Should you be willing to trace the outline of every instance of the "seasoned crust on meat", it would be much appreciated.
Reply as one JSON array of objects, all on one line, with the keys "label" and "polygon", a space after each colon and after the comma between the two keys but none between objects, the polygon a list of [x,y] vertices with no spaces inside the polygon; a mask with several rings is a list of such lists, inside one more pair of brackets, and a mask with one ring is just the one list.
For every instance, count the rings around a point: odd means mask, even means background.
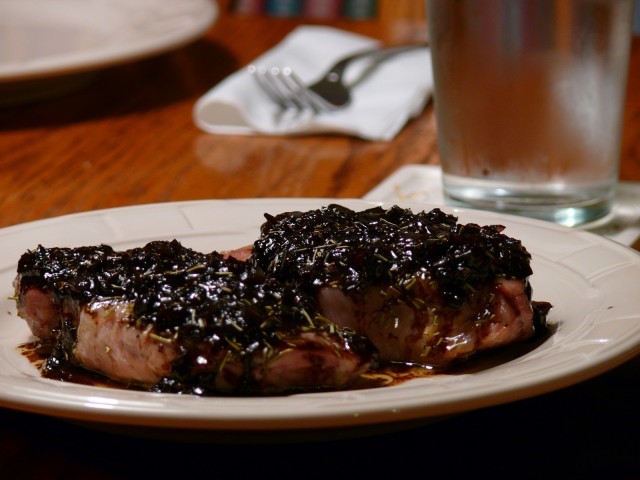
[{"label": "seasoned crust on meat", "polygon": [[437,284],[436,288],[446,304],[452,306],[462,305],[478,286],[499,277],[526,280],[532,273],[530,262],[531,257],[520,241],[502,234],[504,227],[499,225],[481,226],[474,224],[459,224],[456,217],[446,214],[439,209],[417,213],[395,206],[388,209],[377,207],[357,212],[339,205],[330,205],[317,210],[284,213],[276,216],[266,215],[267,221],[262,225],[260,238],[254,244],[253,257],[260,267],[276,277],[296,281],[301,285],[336,285],[347,291],[362,291],[373,285],[390,285],[402,290],[409,289],[418,276],[425,276]]}]

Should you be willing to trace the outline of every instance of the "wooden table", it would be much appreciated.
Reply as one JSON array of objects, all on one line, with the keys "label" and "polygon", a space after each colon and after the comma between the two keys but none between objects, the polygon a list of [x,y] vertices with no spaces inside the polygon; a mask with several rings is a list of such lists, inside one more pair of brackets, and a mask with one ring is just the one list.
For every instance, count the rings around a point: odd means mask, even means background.
[{"label": "wooden table", "polygon": [[[278,42],[303,20],[234,14],[227,11],[228,2],[221,1],[221,17],[203,39],[172,52],[150,59],[101,71],[85,87],[63,97],[0,109],[0,227],[76,212],[148,203],[221,198],[262,197],[361,197],[403,164],[438,164],[434,111],[430,105],[391,142],[370,142],[346,137],[316,136],[295,139],[207,135],[193,125],[191,113],[194,102],[212,86]],[[409,468],[426,476],[442,472],[459,476],[471,474],[501,474],[512,477],[539,477],[562,471],[575,478],[601,474],[602,478],[638,477],[640,473],[640,422],[638,385],[640,364],[637,358],[609,372],[575,386],[530,399],[460,415],[438,423],[350,439],[294,444],[240,445],[174,442],[166,439],[141,439],[133,435],[117,435],[56,419],[0,408],[0,474],[3,478],[92,479],[189,477],[248,478],[268,472],[283,476],[369,475],[387,470],[403,476]],[[362,21],[337,20],[325,23],[395,43],[424,37],[424,21],[411,17],[416,3],[383,2],[389,9],[383,19]],[[620,179],[640,182],[640,38],[634,38]],[[240,453],[247,461],[236,460]]]}]

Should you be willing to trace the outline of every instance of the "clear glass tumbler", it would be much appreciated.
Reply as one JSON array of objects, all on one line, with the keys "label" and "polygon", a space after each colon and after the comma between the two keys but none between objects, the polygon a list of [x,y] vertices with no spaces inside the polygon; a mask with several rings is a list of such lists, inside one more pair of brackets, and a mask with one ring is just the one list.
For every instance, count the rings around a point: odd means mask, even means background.
[{"label": "clear glass tumbler", "polygon": [[622,125],[632,24],[633,0],[426,0],[435,84],[434,97],[445,195],[452,203],[534,217],[572,226],[582,224],[604,216],[609,212],[618,177]]}]

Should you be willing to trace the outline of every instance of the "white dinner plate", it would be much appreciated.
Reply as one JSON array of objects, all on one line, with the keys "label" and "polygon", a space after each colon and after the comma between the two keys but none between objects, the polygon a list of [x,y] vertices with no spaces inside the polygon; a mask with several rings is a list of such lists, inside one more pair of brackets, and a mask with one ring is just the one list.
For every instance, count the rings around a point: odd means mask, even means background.
[{"label": "white dinner plate", "polygon": [[64,74],[83,72],[161,53],[187,43],[199,37],[210,27],[217,17],[218,11],[217,4],[211,0],[0,0],[0,83],[28,80]]},{"label": "white dinner plate", "polygon": [[[141,246],[153,239],[177,239],[185,245],[202,251],[221,250],[251,243],[257,236],[265,213],[312,209],[335,202],[357,210],[387,203],[361,200],[297,199],[259,199],[251,200],[220,200],[157,204],[89,212],[18,225],[0,230],[0,406],[108,426],[139,426],[207,431],[259,432],[311,429],[352,428],[408,422],[419,422],[541,394],[591,378],[631,358],[640,351],[640,255],[622,245],[596,235],[530,219],[445,207],[439,207],[458,216],[461,222],[506,225],[505,233],[521,240],[532,255],[532,283],[534,299],[553,303],[549,318],[554,327],[553,333],[536,347],[474,371],[413,379],[393,386],[368,389],[259,398],[204,397],[146,392],[69,383],[42,378],[34,366],[18,350],[17,346],[32,339],[24,321],[16,316],[12,287],[17,261],[22,253],[39,245],[68,247],[106,243],[120,249]],[[433,208],[424,204],[400,203],[416,211]]]}]

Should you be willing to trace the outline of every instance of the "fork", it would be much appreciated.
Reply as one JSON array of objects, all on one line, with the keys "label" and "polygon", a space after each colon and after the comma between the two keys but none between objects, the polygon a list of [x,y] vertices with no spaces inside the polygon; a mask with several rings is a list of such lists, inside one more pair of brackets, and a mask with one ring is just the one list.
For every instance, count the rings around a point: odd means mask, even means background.
[{"label": "fork", "polygon": [[[415,49],[428,47],[426,43],[414,44],[372,49],[358,52],[343,58],[327,70],[320,80],[310,85],[305,84],[290,67],[265,67],[252,64],[247,67],[248,72],[254,77],[261,88],[273,101],[283,109],[294,109],[299,111],[310,110],[315,113],[319,113],[336,110],[348,106],[351,100],[351,90],[357,83],[361,81],[381,62],[388,58]],[[351,63],[369,56],[372,62],[364,71],[356,81],[346,84],[344,80],[344,74]]]}]

